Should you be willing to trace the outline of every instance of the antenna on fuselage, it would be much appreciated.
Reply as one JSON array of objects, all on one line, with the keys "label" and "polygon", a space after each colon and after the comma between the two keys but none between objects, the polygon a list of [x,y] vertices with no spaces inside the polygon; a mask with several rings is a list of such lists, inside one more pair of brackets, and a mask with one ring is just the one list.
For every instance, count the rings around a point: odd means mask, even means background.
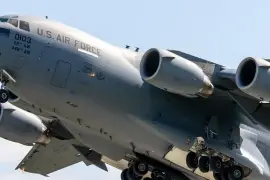
[{"label": "antenna on fuselage", "polygon": [[135,50],[135,52],[138,52],[139,51],[139,47],[136,47]]},{"label": "antenna on fuselage", "polygon": [[48,19],[48,16],[45,16],[46,19]]}]

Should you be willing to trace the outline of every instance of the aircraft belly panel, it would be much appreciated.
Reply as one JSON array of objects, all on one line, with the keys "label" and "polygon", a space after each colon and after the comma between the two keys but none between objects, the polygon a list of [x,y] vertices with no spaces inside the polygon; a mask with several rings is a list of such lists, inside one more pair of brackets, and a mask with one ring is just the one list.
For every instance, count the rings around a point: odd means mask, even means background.
[{"label": "aircraft belly panel", "polygon": [[65,88],[67,82],[71,69],[71,64],[67,62],[61,60],[60,59],[57,63],[54,74],[52,78],[51,83],[53,85],[61,88]]}]

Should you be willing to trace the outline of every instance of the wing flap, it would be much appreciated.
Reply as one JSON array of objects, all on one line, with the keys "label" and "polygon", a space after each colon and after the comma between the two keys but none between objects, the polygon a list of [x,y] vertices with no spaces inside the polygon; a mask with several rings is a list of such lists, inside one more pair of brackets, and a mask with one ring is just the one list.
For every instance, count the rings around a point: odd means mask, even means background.
[{"label": "wing flap", "polygon": [[26,172],[40,174],[46,176],[51,173],[69,166],[75,164],[84,160],[84,157],[80,156],[79,153],[70,143],[71,140],[60,140],[53,138],[51,142],[48,145],[44,146],[45,145],[36,144],[19,164],[16,168],[17,169],[19,168],[24,170]]}]

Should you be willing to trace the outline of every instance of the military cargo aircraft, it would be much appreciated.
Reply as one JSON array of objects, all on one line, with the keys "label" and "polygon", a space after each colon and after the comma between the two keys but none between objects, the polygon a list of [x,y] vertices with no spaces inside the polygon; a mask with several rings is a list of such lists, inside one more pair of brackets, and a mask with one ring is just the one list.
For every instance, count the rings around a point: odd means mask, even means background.
[{"label": "military cargo aircraft", "polygon": [[[138,49],[123,48],[112,45],[77,29],[46,18],[23,15],[6,15],[0,17],[0,78],[2,85],[0,91],[1,112],[0,127],[0,136],[8,140],[33,147],[17,167],[27,172],[40,174],[46,176],[53,172],[82,161],[87,165],[94,165],[107,171],[106,163],[123,170],[121,174],[121,180],[158,179],[170,180],[175,179],[185,180],[206,179],[193,172],[198,168],[202,174],[212,172],[214,179],[240,180],[245,179],[270,179],[270,138],[269,104],[270,94],[269,71],[270,63],[267,59],[251,57],[244,59],[236,69],[230,69],[222,65],[176,50],[152,48],[143,52]],[[178,162],[185,158],[186,168]],[[186,157],[179,151],[188,152]]]}]

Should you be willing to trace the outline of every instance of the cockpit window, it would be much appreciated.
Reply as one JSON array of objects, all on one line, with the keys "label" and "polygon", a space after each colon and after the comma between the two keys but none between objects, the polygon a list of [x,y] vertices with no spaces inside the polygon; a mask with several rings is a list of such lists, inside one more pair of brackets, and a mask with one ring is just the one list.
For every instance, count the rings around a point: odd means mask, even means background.
[{"label": "cockpit window", "polygon": [[0,18],[0,22],[7,22],[9,20],[6,18]]},{"label": "cockpit window", "polygon": [[30,30],[29,23],[25,21],[21,20],[20,21],[19,28],[21,29],[29,32]]},{"label": "cockpit window", "polygon": [[16,19],[10,19],[8,22],[13,25],[13,26],[18,27],[18,20]]}]

